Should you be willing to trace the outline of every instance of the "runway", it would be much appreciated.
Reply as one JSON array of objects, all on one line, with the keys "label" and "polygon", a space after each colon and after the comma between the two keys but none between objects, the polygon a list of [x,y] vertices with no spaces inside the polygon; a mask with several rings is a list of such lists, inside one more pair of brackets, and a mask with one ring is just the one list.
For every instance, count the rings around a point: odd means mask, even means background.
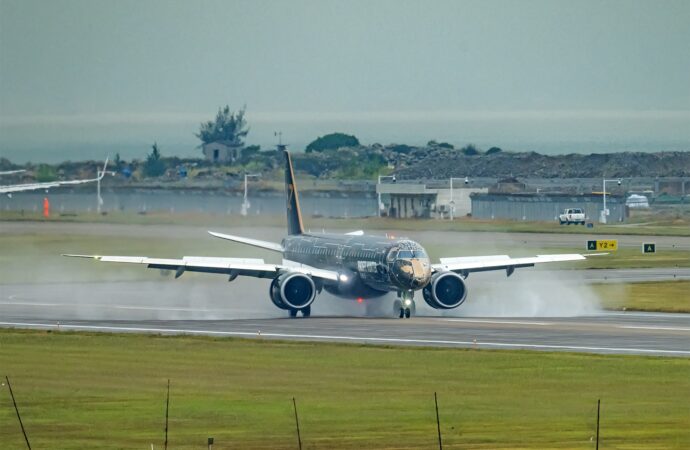
[{"label": "runway", "polygon": [[528,319],[522,318],[464,318],[418,317],[406,320],[396,319],[314,317],[307,319],[261,319],[188,321],[84,321],[72,320],[60,322],[43,320],[20,320],[0,322],[0,326],[56,330],[202,335],[221,337],[339,342],[384,345],[432,346],[492,349],[516,349],[550,351],[690,357],[690,315],[684,314],[611,313],[588,317]]},{"label": "runway", "polygon": [[[268,300],[268,281],[241,277],[229,284],[223,277],[188,274],[178,280],[151,272],[140,275],[146,279],[122,280],[132,277],[131,273],[92,266],[83,261],[68,264],[45,255],[17,274],[25,283],[11,282],[0,285],[0,326],[51,329],[77,330],[205,335],[270,339],[291,339],[393,345],[468,347],[490,349],[523,349],[690,357],[690,314],[605,313],[600,306],[601,302],[591,284],[690,279],[690,268],[590,270],[519,270],[509,278],[497,273],[473,273],[468,279],[469,298],[460,308],[447,312],[433,310],[417,298],[417,316],[409,320],[366,317],[367,305],[338,299],[322,293],[313,305],[313,318],[290,320]],[[197,227],[72,224],[4,223],[2,233],[23,235],[48,231],[81,237],[136,236],[177,239],[207,238],[205,230]],[[410,233],[410,237],[437,245],[451,241],[458,246],[469,245],[478,240],[496,241],[496,247],[507,245],[534,249],[580,245],[587,236],[529,234],[426,232]],[[283,228],[239,230],[235,233],[279,241]],[[658,248],[690,248],[690,237],[658,237]],[[620,236],[620,246],[638,246],[644,236]]]},{"label": "runway", "polygon": [[[626,280],[630,277],[668,277],[670,272],[654,270],[626,270],[607,271],[566,271],[553,281],[554,272],[545,277],[537,272],[522,272],[521,277],[495,277],[489,274],[473,277],[471,286],[473,297],[460,307],[443,315],[418,301],[417,317],[407,320],[365,317],[367,308],[363,305],[322,294],[314,304],[312,317],[308,319],[290,319],[268,301],[266,280],[242,279],[229,284],[217,278],[162,279],[154,281],[29,284],[3,285],[0,300],[0,326],[22,328],[205,335],[224,337],[340,342],[363,344],[429,346],[493,349],[517,349],[690,357],[690,314],[606,312],[587,302],[596,300],[586,296],[587,279]],[[562,280],[574,277],[570,272],[581,272],[574,282],[564,284]],[[521,296],[515,293],[529,285],[529,295]],[[686,270],[670,274],[688,276]],[[538,285],[549,280],[542,288]]]}]

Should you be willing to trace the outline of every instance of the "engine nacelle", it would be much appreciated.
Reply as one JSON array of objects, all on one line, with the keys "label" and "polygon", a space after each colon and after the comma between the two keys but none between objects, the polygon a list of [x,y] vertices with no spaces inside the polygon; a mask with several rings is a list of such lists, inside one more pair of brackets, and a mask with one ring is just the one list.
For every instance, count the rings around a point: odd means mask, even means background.
[{"label": "engine nacelle", "polygon": [[423,290],[423,297],[427,304],[433,308],[438,309],[452,309],[458,307],[464,302],[467,295],[467,290],[465,282],[461,276],[453,272],[440,272],[433,275],[431,280]]},{"label": "engine nacelle", "polygon": [[281,275],[272,281],[270,288],[270,297],[272,301],[278,308],[285,309],[302,309],[312,304],[315,298],[316,292],[316,287],[314,282],[311,277],[305,274],[293,272]]}]

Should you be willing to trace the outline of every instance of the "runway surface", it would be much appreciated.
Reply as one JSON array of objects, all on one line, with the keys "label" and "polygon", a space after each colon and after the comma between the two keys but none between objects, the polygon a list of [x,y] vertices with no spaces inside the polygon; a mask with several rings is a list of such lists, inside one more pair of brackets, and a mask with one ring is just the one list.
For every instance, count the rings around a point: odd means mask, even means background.
[{"label": "runway surface", "polygon": [[[162,279],[154,281],[33,284],[3,285],[0,300],[0,327],[176,334],[190,334],[267,339],[312,340],[366,344],[465,347],[492,349],[519,349],[690,357],[690,314],[671,314],[620,312],[604,312],[596,306],[597,299],[588,293],[586,279],[564,284],[554,273],[544,277],[533,271],[521,276],[508,279],[484,274],[473,278],[474,296],[459,308],[443,315],[418,301],[417,317],[408,320],[366,317],[366,305],[321,295],[314,304],[312,317],[308,319],[290,319],[268,301],[266,280],[242,279],[229,284],[216,278],[177,280]],[[667,272],[617,270],[606,272],[609,279],[646,276],[668,276]],[[589,275],[592,280],[603,271],[593,271]],[[530,289],[523,295],[519,294],[527,285]]]},{"label": "runway surface", "polygon": [[584,317],[528,319],[522,318],[464,318],[418,317],[406,320],[394,319],[314,317],[307,319],[253,319],[212,321],[75,321],[17,320],[0,322],[0,326],[44,329],[203,335],[226,337],[342,342],[365,344],[456,347],[497,349],[517,349],[690,357],[690,315],[675,314],[610,313],[602,315]]},{"label": "runway surface", "polygon": [[[384,298],[378,308],[378,318],[366,317],[371,303],[360,304],[335,298],[324,293],[316,299],[311,319],[286,319],[286,313],[274,307],[268,298],[268,281],[242,278],[230,284],[222,277],[187,274],[179,280],[152,274],[145,280],[120,281],[124,275],[111,269],[98,271],[87,268],[89,261],[72,262],[69,266],[48,257],[25,270],[37,278],[23,277],[26,282],[0,284],[0,326],[56,329],[75,330],[184,334],[199,334],[267,339],[291,339],[395,345],[472,347],[494,349],[523,349],[690,357],[690,314],[605,313],[600,306],[601,300],[590,284],[690,279],[690,268],[591,270],[519,270],[509,278],[499,273],[473,273],[468,279],[469,298],[460,308],[447,312],[433,310],[417,298],[417,316],[409,320],[384,318],[392,315],[392,298]],[[49,231],[77,236],[133,236],[177,239],[182,238],[207,238],[205,228],[168,226],[18,223],[4,223],[0,233],[31,235]],[[588,236],[508,233],[409,232],[410,237],[429,244],[471,245],[478,240],[493,242],[498,249],[506,245],[530,248],[581,246]],[[282,228],[235,229],[233,233],[278,241],[284,232]],[[656,237],[657,248],[690,249],[690,237]],[[620,246],[636,247],[647,238],[639,236],[618,236]],[[47,282],[42,276],[47,273],[63,282]]]}]

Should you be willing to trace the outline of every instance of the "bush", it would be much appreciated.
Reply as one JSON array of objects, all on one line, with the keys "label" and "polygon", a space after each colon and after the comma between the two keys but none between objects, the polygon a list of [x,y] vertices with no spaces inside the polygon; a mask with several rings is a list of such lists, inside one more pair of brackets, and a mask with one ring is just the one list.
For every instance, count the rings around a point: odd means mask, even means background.
[{"label": "bush", "polygon": [[498,147],[492,147],[486,151],[486,155],[490,155],[500,153],[502,152],[502,149]]},{"label": "bush", "polygon": [[164,163],[161,159],[160,153],[156,142],[152,146],[152,152],[148,155],[146,160],[143,166],[143,172],[146,177],[157,177],[162,175],[166,172],[166,167]]},{"label": "bush", "polygon": [[467,145],[461,149],[461,152],[466,156],[475,156],[480,154],[480,152],[478,148],[473,144],[469,144]]},{"label": "bush", "polygon": [[57,174],[55,168],[49,165],[45,164],[40,164],[36,172],[36,180],[39,182],[49,182],[57,180]]},{"label": "bush", "polygon": [[356,147],[361,144],[355,136],[342,133],[332,133],[318,138],[309,144],[306,148],[306,153],[317,152],[321,152],[325,150],[333,150],[345,147]]}]

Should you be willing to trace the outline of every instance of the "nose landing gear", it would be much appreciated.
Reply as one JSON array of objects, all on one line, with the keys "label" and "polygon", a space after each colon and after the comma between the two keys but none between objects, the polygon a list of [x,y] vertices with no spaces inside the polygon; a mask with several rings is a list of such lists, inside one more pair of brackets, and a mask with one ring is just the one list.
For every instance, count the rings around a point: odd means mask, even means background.
[{"label": "nose landing gear", "polygon": [[398,294],[398,299],[394,303],[394,312],[397,313],[399,318],[410,318],[414,313],[416,309],[415,304],[413,297],[414,291],[399,291]]}]

